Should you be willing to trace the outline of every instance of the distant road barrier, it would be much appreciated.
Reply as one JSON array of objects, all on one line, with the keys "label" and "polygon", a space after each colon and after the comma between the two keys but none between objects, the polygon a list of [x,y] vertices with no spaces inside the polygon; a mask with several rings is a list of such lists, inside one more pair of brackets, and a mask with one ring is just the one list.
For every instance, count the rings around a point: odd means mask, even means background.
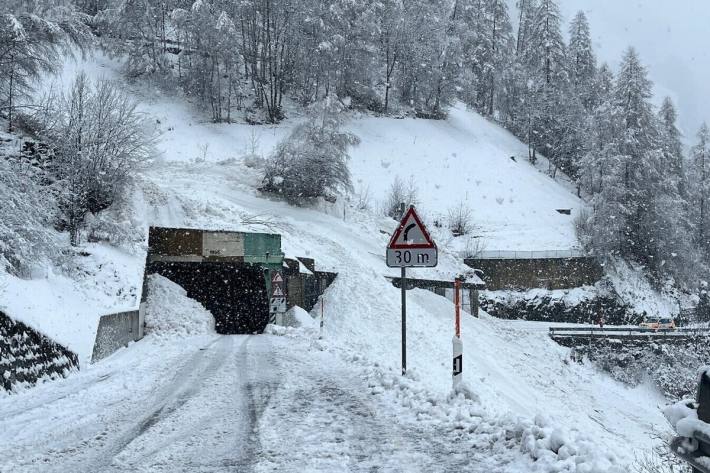
[{"label": "distant road barrier", "polygon": [[604,339],[640,338],[663,339],[686,339],[698,337],[706,337],[710,336],[710,328],[688,328],[666,329],[654,329],[638,327],[609,327],[605,328],[597,327],[549,327],[549,335],[553,340],[568,339]]},{"label": "distant road barrier", "polygon": [[530,251],[487,250],[471,255],[464,255],[466,258],[475,260],[480,259],[554,259],[571,258],[590,257],[581,250],[573,249],[568,250],[552,250]]}]

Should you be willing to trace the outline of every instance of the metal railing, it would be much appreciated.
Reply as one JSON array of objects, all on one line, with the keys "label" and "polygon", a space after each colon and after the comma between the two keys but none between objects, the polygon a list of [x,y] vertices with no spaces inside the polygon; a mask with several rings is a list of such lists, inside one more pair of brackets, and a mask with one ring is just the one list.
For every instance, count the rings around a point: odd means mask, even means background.
[{"label": "metal railing", "polygon": [[551,338],[562,337],[593,337],[597,335],[602,337],[606,334],[616,336],[656,336],[661,337],[676,336],[680,337],[695,336],[710,336],[710,328],[687,328],[665,329],[656,329],[630,326],[632,327],[609,327],[605,328],[597,327],[549,327],[549,335]]},{"label": "metal railing", "polygon": [[551,250],[529,251],[487,250],[476,253],[462,256],[468,259],[478,260],[493,259],[561,259],[566,258],[589,257],[586,253],[578,249],[570,249],[566,250]]}]

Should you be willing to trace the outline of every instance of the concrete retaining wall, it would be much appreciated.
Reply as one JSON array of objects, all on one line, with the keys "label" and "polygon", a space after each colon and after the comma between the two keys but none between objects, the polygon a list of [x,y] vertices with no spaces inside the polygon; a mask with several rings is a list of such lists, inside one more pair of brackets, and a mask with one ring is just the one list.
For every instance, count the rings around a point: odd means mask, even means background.
[{"label": "concrete retaining wall", "polygon": [[517,289],[543,288],[548,289],[566,289],[588,285],[592,285],[599,281],[603,275],[603,269],[594,258],[586,257],[569,258],[513,259],[464,259],[465,264],[483,272],[483,279],[488,290]]},{"label": "concrete retaining wall", "polygon": [[110,355],[120,348],[127,346],[130,342],[140,340],[143,336],[143,310],[137,310],[105,315],[100,318],[92,355],[92,363],[100,360]]},{"label": "concrete retaining wall", "polygon": [[58,344],[39,332],[20,322],[14,320],[0,311],[0,385],[4,390],[9,391],[21,386],[32,386],[43,380],[64,377],[70,372],[77,369],[79,365],[77,355],[66,348]]}]

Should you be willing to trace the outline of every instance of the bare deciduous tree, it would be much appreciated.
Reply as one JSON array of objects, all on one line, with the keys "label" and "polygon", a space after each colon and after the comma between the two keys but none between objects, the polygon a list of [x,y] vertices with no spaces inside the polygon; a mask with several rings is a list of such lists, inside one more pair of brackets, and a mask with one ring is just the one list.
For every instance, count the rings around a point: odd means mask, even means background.
[{"label": "bare deciduous tree", "polygon": [[73,246],[78,244],[82,225],[87,214],[99,212],[109,207],[121,193],[141,162],[149,158],[152,152],[153,138],[150,127],[136,109],[136,104],[125,95],[113,82],[102,80],[92,85],[84,73],[80,73],[76,78],[69,92],[63,95],[57,102],[52,121],[42,132],[57,146],[56,170],[60,199],[60,205]]}]

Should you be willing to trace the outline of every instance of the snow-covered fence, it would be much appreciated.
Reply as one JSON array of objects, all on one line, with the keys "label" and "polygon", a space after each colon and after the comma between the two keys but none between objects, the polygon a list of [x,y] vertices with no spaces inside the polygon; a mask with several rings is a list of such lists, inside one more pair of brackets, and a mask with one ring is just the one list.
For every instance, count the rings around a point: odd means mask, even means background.
[{"label": "snow-covered fence", "polygon": [[92,355],[92,363],[100,360],[110,355],[119,349],[127,345],[131,342],[140,340],[143,336],[143,324],[141,318],[140,310],[134,310],[105,315],[100,318]]},{"label": "snow-covered fence", "polygon": [[45,379],[52,379],[66,376],[69,372],[78,368],[78,356],[66,348],[58,344],[36,330],[20,322],[14,320],[4,313],[0,311],[0,386],[8,392],[23,386],[32,386]]}]

